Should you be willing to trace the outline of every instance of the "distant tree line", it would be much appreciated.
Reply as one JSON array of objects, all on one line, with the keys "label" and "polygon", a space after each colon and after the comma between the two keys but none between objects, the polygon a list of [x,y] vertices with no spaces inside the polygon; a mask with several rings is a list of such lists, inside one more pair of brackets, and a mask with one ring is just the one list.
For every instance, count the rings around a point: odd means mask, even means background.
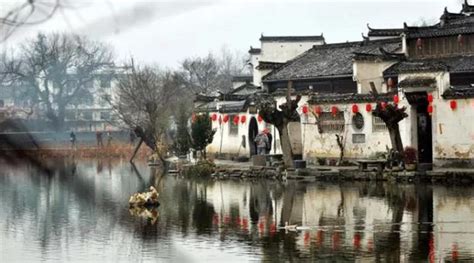
[{"label": "distant tree line", "polygon": [[[156,149],[161,145],[168,145],[169,138],[176,134],[176,120],[181,119],[181,127],[186,116],[190,119],[195,95],[200,93],[225,92],[232,88],[232,75],[241,74],[246,70],[246,57],[238,53],[233,53],[224,48],[218,53],[210,53],[203,57],[185,58],[177,69],[166,69],[158,66],[140,65],[132,61],[120,64],[121,72],[114,71],[118,64],[113,53],[113,47],[80,35],[51,33],[47,34],[40,33],[35,37],[27,40],[18,48],[0,53],[0,88],[16,88],[22,91],[15,93],[24,104],[36,110],[35,114],[49,123],[52,129],[60,131],[66,129],[65,124],[67,109],[74,106],[90,104],[95,96],[104,96],[119,118],[128,128],[134,129],[139,125],[156,143]],[[98,86],[93,84],[99,76],[107,75],[116,82],[110,95],[98,92]]]}]

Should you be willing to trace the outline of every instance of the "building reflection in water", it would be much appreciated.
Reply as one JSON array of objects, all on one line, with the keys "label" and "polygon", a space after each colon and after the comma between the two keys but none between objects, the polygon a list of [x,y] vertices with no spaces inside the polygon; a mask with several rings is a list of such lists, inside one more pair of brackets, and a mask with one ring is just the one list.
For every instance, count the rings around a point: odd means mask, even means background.
[{"label": "building reflection in water", "polygon": [[[215,181],[202,178],[189,179],[165,174],[159,169],[151,169],[142,164],[132,166],[127,162],[113,160],[91,161],[65,159],[49,163],[51,173],[40,172],[33,166],[10,167],[5,163],[0,173],[0,229],[2,245],[0,252],[8,259],[63,259],[64,255],[72,254],[85,260],[94,258],[95,253],[112,258],[128,259],[131,254],[143,259],[193,257],[197,255],[203,260],[230,258],[237,260],[286,260],[305,259],[337,261],[354,261],[361,260],[397,262],[402,261],[441,261],[474,260],[474,195],[470,188],[380,183],[310,183],[263,181]],[[161,207],[152,211],[129,211],[127,205],[128,195],[145,189],[153,184],[160,193]],[[282,228],[286,222],[303,227],[297,231],[286,231]],[[22,247],[27,243],[28,249]]]}]

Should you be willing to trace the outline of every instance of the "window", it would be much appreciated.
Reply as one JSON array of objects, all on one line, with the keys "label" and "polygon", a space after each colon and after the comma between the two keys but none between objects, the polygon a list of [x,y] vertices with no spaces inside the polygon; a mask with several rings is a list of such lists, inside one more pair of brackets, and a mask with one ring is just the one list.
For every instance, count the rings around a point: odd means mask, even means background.
[{"label": "window", "polygon": [[319,128],[322,134],[323,133],[339,133],[344,131],[345,121],[343,112],[338,112],[335,116],[330,112],[322,112],[320,116],[319,117]]},{"label": "window", "polygon": [[110,77],[106,77],[104,76],[100,78],[100,87],[103,88],[110,88],[111,86],[111,81]]},{"label": "window", "polygon": [[87,120],[91,120],[93,119],[92,112],[82,112],[81,117],[82,115],[82,119]]},{"label": "window", "polygon": [[352,118],[352,122],[354,129],[359,130],[363,129],[364,125],[364,120],[363,115],[357,112]]},{"label": "window", "polygon": [[373,132],[386,131],[387,129],[387,128],[384,122],[379,117],[373,116],[372,119],[373,122],[372,123],[373,129],[372,127]]},{"label": "window", "polygon": [[228,120],[229,126],[229,135],[237,135],[238,133],[239,123],[235,124],[234,121],[233,122],[235,116],[238,116],[236,115],[229,115],[229,122]]},{"label": "window", "polygon": [[66,114],[66,116],[65,116],[67,120],[76,120],[76,115],[74,111],[67,111]]},{"label": "window", "polygon": [[110,112],[100,112],[100,119],[103,120],[110,120],[111,116],[110,117]]}]

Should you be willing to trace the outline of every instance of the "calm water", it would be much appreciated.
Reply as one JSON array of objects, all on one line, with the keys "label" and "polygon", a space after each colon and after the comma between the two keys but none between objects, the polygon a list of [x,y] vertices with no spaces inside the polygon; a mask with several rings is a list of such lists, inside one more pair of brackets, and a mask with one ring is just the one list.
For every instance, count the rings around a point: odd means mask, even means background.
[{"label": "calm water", "polygon": [[[161,176],[141,163],[136,170],[124,161],[66,161],[53,161],[55,169],[47,175],[32,166],[12,167],[2,163],[0,173],[0,261],[104,261],[244,262],[257,260],[288,261],[305,260],[338,261],[429,262],[474,260],[474,188],[454,188],[424,186],[357,183],[338,184],[324,183],[305,184],[294,182],[283,183],[270,181],[216,181],[200,179],[191,180],[169,175]],[[127,202],[130,194],[142,190],[154,184],[160,193],[161,206],[157,210],[129,211]],[[286,231],[279,228],[285,222],[305,227],[302,231]]]}]

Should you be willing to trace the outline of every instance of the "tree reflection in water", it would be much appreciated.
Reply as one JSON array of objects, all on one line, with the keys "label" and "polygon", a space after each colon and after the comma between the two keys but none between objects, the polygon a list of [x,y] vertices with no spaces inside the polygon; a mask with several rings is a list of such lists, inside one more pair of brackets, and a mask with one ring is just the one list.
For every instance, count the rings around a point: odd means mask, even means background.
[{"label": "tree reflection in water", "polygon": [[[162,169],[150,168],[143,164],[132,166],[127,161],[113,160],[90,161],[66,158],[43,161],[44,170],[30,164],[14,166],[3,163],[0,172],[0,230],[3,244],[13,244],[21,249],[25,240],[29,245],[29,252],[44,259],[52,259],[60,249],[61,253],[76,253],[78,257],[87,257],[91,251],[104,254],[108,257],[126,259],[132,253],[143,259],[162,258],[175,258],[181,254],[180,244],[186,244],[186,253],[196,253],[204,259],[212,259],[214,254],[244,257],[239,259],[277,260],[378,261],[418,261],[464,259],[472,259],[474,234],[455,235],[450,233],[472,229],[474,224],[459,217],[460,223],[443,224],[456,216],[451,212],[458,207],[472,207],[473,195],[466,191],[460,196],[456,190],[429,186],[376,183],[310,183],[263,181],[215,181],[204,178],[185,178],[165,174]],[[146,190],[151,184],[159,191],[161,206],[155,210],[129,211],[127,201],[131,193]],[[277,229],[286,223],[308,226],[308,230],[287,232]],[[1,253],[13,255],[20,253],[11,248],[7,251],[0,248]],[[469,209],[463,208],[455,213],[465,213],[464,218],[470,218]],[[438,221],[437,227],[433,227],[432,221]]]}]

